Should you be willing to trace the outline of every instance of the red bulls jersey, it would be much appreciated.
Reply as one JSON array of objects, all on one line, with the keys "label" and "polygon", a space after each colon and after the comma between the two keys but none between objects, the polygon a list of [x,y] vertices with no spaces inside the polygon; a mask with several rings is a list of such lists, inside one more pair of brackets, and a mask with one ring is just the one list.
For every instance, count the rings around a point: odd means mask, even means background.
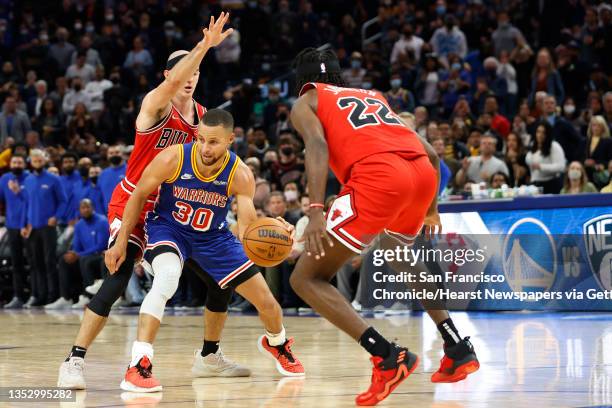
[{"label": "red bulls jersey", "polygon": [[403,124],[398,116],[392,112],[387,102],[381,93],[376,91],[338,87],[321,83],[308,83],[302,89],[301,94],[311,89],[316,89],[318,98],[317,115],[324,129],[329,151],[329,160],[331,169],[342,184],[346,184],[350,176],[351,167],[357,162],[368,156],[383,152],[398,152],[408,160],[427,155],[426,151],[415,133]]},{"label": "red bulls jersey", "polygon": [[[123,189],[126,193],[131,194],[139,180],[144,170],[153,159],[165,148],[172,145],[190,143],[194,140],[197,134],[198,125],[188,122],[172,104],[171,111],[160,123],[152,128],[145,131],[136,130],[134,147],[127,164],[126,176],[117,188]],[[197,112],[198,123],[205,113],[206,109],[194,100],[193,102]],[[154,193],[149,199],[154,201],[157,193]]]}]

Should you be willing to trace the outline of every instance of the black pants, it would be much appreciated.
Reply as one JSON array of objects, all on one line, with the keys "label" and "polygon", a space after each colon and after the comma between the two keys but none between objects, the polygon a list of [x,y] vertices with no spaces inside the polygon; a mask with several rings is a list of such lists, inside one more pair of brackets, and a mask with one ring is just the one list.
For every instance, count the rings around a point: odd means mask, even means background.
[{"label": "black pants", "polygon": [[28,240],[29,252],[32,263],[31,273],[32,285],[32,293],[39,301],[46,302],[53,302],[58,298],[59,294],[56,250],[57,240],[57,233],[55,227],[42,227],[33,229]]},{"label": "black pants", "polygon": [[547,181],[536,181],[532,183],[539,187],[543,187],[543,194],[559,194],[563,186],[563,181],[561,177],[556,177],[552,179]]},{"label": "black pants", "polygon": [[11,253],[13,288],[14,296],[23,299],[24,297],[24,290],[26,274],[24,266],[24,257],[25,241],[22,236],[19,229],[8,229],[8,233],[9,245]]},{"label": "black pants", "polygon": [[69,264],[61,257],[59,263],[59,282],[60,294],[64,299],[71,300],[78,298],[78,295],[82,293],[85,287],[93,284],[95,279],[102,276],[103,262],[103,258],[102,254],[94,254],[86,256],[80,257],[76,263]]}]

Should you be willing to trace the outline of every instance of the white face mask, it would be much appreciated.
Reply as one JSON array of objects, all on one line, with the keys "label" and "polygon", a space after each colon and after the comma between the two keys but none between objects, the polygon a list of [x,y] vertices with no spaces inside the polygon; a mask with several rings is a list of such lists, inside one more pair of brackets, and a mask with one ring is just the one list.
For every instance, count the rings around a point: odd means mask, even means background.
[{"label": "white face mask", "polygon": [[571,115],[572,114],[575,112],[575,106],[573,105],[565,105],[563,109],[564,109],[564,112]]},{"label": "white face mask", "polygon": [[291,202],[296,201],[298,197],[298,195],[297,191],[293,190],[287,190],[289,191],[285,191],[284,194],[286,201]]},{"label": "white face mask", "polygon": [[569,170],[568,175],[569,179],[575,181],[581,179],[582,175],[582,174],[580,170],[575,170]]}]

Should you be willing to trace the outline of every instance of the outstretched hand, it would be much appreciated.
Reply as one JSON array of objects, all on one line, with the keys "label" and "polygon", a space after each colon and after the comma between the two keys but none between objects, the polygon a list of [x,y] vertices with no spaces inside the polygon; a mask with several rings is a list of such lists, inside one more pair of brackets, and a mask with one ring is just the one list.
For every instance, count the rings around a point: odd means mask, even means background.
[{"label": "outstretched hand", "polygon": [[223,31],[224,26],[227,22],[229,18],[229,13],[222,12],[219,17],[215,22],[215,16],[211,16],[210,22],[208,28],[203,28],[203,33],[204,37],[201,42],[202,45],[207,48],[211,48],[216,46],[220,44],[223,40],[233,33],[233,29],[231,28]]}]

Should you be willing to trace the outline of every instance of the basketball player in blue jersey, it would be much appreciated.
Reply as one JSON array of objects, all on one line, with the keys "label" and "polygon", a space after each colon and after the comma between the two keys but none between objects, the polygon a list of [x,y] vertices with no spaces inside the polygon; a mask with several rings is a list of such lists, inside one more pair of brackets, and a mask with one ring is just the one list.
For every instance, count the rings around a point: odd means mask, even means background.
[{"label": "basketball player in blue jersey", "polygon": [[[147,392],[161,391],[161,385],[144,366],[150,367],[153,356],[152,344],[159,328],[167,300],[172,297],[178,286],[183,262],[190,257],[217,282],[221,288],[230,287],[254,305],[265,327],[265,334],[259,338],[258,349],[275,359],[278,371],[285,376],[304,376],[304,368],[291,350],[292,338],[286,338],[282,320],[282,311],[262,276],[245,254],[241,242],[227,229],[226,216],[235,197],[238,207],[238,235],[240,240],[249,225],[257,219],[253,198],[255,191],[254,176],[250,170],[229,148],[233,141],[233,119],[230,113],[220,109],[214,109],[207,112],[198,129],[197,141],[189,144],[172,146],[160,153],[146,168],[126,206],[123,222],[115,244],[106,252],[105,261],[110,273],[114,273],[125,259],[128,240],[150,193],[159,188],[159,197],[154,211],[147,216],[146,227],[148,242],[145,258],[151,265],[155,277],[151,289],[141,306],[137,341],[132,350],[132,360],[120,388],[128,391]],[[293,233],[293,227],[285,222],[288,230]]]}]

